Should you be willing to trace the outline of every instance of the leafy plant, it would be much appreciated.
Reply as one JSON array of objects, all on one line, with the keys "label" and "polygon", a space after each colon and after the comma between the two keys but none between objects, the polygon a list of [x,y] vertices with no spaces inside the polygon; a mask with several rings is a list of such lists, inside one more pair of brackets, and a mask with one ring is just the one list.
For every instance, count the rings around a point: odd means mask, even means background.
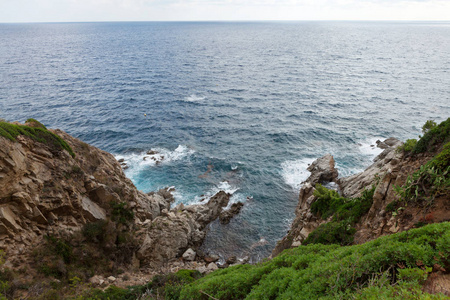
[{"label": "leafy plant", "polygon": [[409,176],[403,186],[395,186],[394,189],[399,198],[396,202],[411,202],[426,201],[430,203],[439,195],[447,193],[450,189],[450,166],[448,166],[444,169],[441,167],[446,164],[434,159],[422,166],[415,172]]}]

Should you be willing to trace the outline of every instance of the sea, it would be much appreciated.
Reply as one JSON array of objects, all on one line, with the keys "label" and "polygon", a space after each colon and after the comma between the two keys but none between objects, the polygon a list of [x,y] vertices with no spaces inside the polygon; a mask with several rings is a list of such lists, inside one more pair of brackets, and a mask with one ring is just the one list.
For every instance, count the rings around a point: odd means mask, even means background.
[{"label": "sea", "polygon": [[205,253],[240,257],[249,256],[253,263],[269,256],[277,241],[286,234],[294,217],[301,183],[309,176],[307,165],[328,152],[335,157],[340,176],[347,176],[363,170],[381,150],[373,146],[377,140],[395,136],[402,140],[419,137],[423,123],[430,119],[440,122],[450,117],[450,22],[318,22],[145,22],[0,24],[0,119],[23,122],[32,117],[51,128],[59,128],[84,141],[124,159],[128,167],[125,172],[139,190],[148,192],[171,186],[177,203],[191,204],[204,202],[221,189],[232,194],[230,203],[244,202],[243,210],[228,225],[212,222],[202,249]]}]

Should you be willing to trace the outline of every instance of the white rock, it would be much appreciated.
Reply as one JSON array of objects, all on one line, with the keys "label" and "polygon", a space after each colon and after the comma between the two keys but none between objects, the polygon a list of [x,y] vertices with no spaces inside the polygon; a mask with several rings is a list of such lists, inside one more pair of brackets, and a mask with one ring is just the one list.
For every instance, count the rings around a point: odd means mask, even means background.
[{"label": "white rock", "polygon": [[206,272],[209,273],[214,271],[218,269],[218,266],[214,263],[212,262],[208,264],[206,268]]},{"label": "white rock", "polygon": [[190,248],[186,250],[182,256],[184,260],[191,261],[193,261],[194,260],[196,255],[195,251]]},{"label": "white rock", "polygon": [[115,282],[116,280],[116,278],[114,276],[110,276],[107,278],[109,282]]}]

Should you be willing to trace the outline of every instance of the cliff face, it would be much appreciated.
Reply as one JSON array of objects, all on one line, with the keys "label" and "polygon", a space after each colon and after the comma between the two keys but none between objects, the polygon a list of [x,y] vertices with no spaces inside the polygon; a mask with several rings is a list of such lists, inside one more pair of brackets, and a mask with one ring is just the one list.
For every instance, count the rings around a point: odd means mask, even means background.
[{"label": "cliff face", "polygon": [[[447,195],[437,197],[431,206],[421,205],[417,203],[400,209],[394,212],[385,210],[387,206],[398,198],[395,190],[395,186],[402,186],[410,175],[433,157],[433,154],[424,154],[413,157],[405,155],[403,151],[396,151],[403,143],[394,138],[390,138],[377,145],[385,150],[374,159],[374,163],[363,172],[344,178],[338,178],[334,165],[334,161],[331,155],[327,155],[315,161],[308,169],[311,173],[310,177],[306,180],[299,193],[299,201],[296,211],[296,216],[287,235],[277,244],[271,256],[276,256],[285,249],[301,245],[308,235],[322,224],[331,221],[332,216],[325,220],[314,215],[311,210],[311,205],[318,199],[314,194],[316,183],[322,183],[333,182],[336,189],[346,198],[360,197],[363,191],[375,186],[372,205],[367,213],[355,224],[354,243],[360,244],[381,236],[407,230],[415,227],[416,223],[423,222],[428,223],[450,221],[450,209]],[[314,167],[321,164],[321,168]]]},{"label": "cliff face", "polygon": [[120,165],[112,155],[85,143],[59,130],[50,130],[65,141],[75,153],[74,157],[65,150],[59,149],[24,135],[19,135],[14,139],[0,136],[0,248],[6,252],[6,267],[15,268],[31,263],[33,250],[45,244],[47,236],[56,237],[64,237],[66,242],[80,258],[87,255],[83,249],[88,244],[110,259],[111,263],[143,268],[150,272],[179,259],[186,249],[199,247],[204,239],[207,224],[216,219],[228,203],[229,195],[223,192],[219,193],[205,204],[188,206],[180,205],[171,209],[172,195],[167,190],[146,194],[137,190],[130,180],[124,175]]}]

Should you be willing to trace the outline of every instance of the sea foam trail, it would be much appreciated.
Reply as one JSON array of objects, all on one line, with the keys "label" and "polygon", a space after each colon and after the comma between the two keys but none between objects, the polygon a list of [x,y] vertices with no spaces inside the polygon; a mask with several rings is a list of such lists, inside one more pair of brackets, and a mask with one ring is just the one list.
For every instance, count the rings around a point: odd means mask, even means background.
[{"label": "sea foam trail", "polygon": [[185,103],[186,102],[190,102],[197,103],[201,102],[206,99],[206,97],[198,96],[194,94],[193,94],[189,96],[184,98]]},{"label": "sea foam trail", "polygon": [[286,161],[281,164],[281,174],[286,184],[290,185],[294,190],[298,191],[305,180],[310,176],[310,172],[307,170],[308,166],[316,159],[308,158],[302,158],[304,159],[290,160]]}]

